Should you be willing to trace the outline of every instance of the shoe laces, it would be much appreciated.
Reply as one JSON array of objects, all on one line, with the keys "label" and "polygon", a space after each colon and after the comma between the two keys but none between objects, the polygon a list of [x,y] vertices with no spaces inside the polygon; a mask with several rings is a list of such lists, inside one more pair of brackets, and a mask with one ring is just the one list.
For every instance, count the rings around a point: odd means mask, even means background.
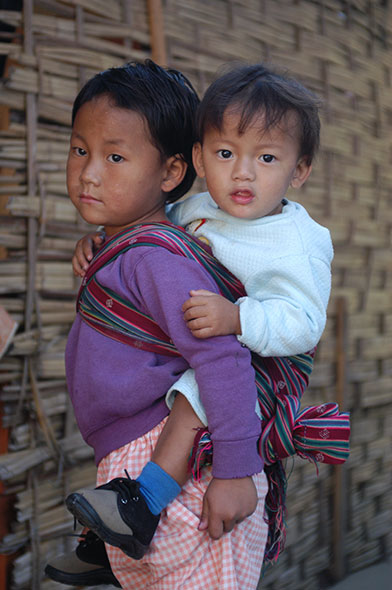
[{"label": "shoe laces", "polygon": [[118,493],[120,497],[120,501],[124,504],[127,504],[129,501],[138,502],[140,498],[139,490],[140,486],[139,482],[130,478],[128,471],[124,469],[127,478],[116,478],[110,482],[110,489]]},{"label": "shoe laces", "polygon": [[[89,546],[101,541],[100,540],[99,538],[93,531],[89,530],[85,533],[81,532],[79,533],[69,533],[65,536],[74,537],[76,537],[81,540],[79,542],[83,547],[87,547]],[[74,527],[76,528],[75,526],[77,522],[76,516],[74,519]]]}]

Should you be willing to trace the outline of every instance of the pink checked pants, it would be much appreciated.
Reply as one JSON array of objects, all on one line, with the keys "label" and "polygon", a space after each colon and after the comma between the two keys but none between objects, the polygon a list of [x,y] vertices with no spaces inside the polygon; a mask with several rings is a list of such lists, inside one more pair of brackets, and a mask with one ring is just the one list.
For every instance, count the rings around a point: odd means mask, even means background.
[{"label": "pink checked pants", "polygon": [[[124,590],[256,590],[259,578],[267,536],[267,526],[263,519],[265,497],[267,490],[267,481],[264,472],[254,476],[254,482],[258,491],[259,501],[256,510],[253,514],[235,527],[230,533],[226,533],[218,540],[212,540],[206,531],[198,531],[199,518],[201,513],[203,496],[211,479],[211,468],[207,467],[202,469],[202,479],[198,482],[189,479],[178,496],[164,511],[149,550],[141,560],[137,561],[130,558],[117,548],[106,546],[112,569]],[[124,468],[128,471],[131,478],[137,478],[143,467],[150,459],[156,443],[165,423],[166,418],[150,432],[106,456],[98,465],[97,485],[101,485],[116,477],[124,476]]]}]

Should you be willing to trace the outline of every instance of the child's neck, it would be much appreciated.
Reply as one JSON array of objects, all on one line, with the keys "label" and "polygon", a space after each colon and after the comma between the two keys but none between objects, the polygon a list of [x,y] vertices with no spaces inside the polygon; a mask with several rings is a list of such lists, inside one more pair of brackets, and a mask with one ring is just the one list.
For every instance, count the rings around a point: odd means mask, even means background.
[{"label": "child's neck", "polygon": [[115,226],[105,225],[104,228],[106,236],[112,236],[128,228],[130,228],[136,225],[153,223],[164,222],[169,222],[164,210],[151,215],[142,216],[136,220],[134,220],[130,223],[119,226]]}]

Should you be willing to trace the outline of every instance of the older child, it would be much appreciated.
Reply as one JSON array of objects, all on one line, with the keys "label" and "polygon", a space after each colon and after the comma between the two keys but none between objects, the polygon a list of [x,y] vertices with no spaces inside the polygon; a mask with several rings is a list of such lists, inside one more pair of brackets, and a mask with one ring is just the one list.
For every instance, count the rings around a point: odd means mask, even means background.
[{"label": "older child", "polygon": [[[98,489],[75,494],[67,503],[80,520],[110,543],[121,547],[140,561],[132,560],[114,546],[107,547],[111,568],[121,586],[132,590],[151,587],[189,590],[205,586],[217,590],[254,589],[257,585],[267,531],[263,518],[266,483],[257,446],[261,423],[255,415],[256,391],[249,353],[232,335],[197,341],[184,323],[181,308],[193,287],[219,292],[209,273],[194,260],[175,255],[164,248],[148,244],[127,250],[96,273],[101,285],[129,302],[146,316],[151,317],[173,341],[182,356],[167,356],[109,338],[77,315],[69,336],[66,353],[67,382],[78,424],[87,443],[93,446],[98,467]],[[104,226],[108,246],[134,228],[166,224],[165,203],[176,200],[188,190],[193,179],[190,152],[194,142],[193,123],[197,98],[187,81],[177,71],[166,71],[151,62],[111,69],[94,77],[83,88],[74,102],[72,134],[67,169],[67,183],[70,198],[86,222]],[[189,366],[193,366],[214,442],[214,467],[204,469],[200,482],[187,481],[181,491],[175,477],[178,464],[180,473],[193,444],[194,432],[201,424],[192,412],[182,411],[181,401],[169,418],[176,427],[177,446],[166,471],[151,459],[168,414],[164,394]],[[203,508],[208,514],[208,532],[199,526]],[[159,491],[149,485],[155,478],[159,483]],[[162,503],[169,505],[159,521]],[[130,477],[139,481],[122,477],[125,468]],[[114,303],[109,297],[106,304],[109,309]],[[144,555],[154,533],[149,552]]]}]

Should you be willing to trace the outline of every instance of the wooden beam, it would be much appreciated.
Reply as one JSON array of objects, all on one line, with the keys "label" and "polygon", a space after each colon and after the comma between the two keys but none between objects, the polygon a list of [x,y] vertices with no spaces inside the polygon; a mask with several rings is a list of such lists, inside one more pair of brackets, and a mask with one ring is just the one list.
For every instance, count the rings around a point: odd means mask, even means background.
[{"label": "wooden beam", "polygon": [[167,66],[167,58],[166,43],[164,29],[164,22],[162,4],[161,0],[147,0],[148,15],[150,27],[151,53],[152,60],[162,66]]},{"label": "wooden beam", "polygon": [[[333,476],[333,521],[332,525],[333,541],[333,545],[332,549],[333,557],[331,572],[334,580],[339,580],[343,578],[345,574],[345,543],[346,521],[346,478],[345,467],[342,465],[335,465]],[[336,303],[336,400],[342,412],[345,408],[345,394],[347,374],[347,315],[346,306],[344,298],[340,297]]]}]

